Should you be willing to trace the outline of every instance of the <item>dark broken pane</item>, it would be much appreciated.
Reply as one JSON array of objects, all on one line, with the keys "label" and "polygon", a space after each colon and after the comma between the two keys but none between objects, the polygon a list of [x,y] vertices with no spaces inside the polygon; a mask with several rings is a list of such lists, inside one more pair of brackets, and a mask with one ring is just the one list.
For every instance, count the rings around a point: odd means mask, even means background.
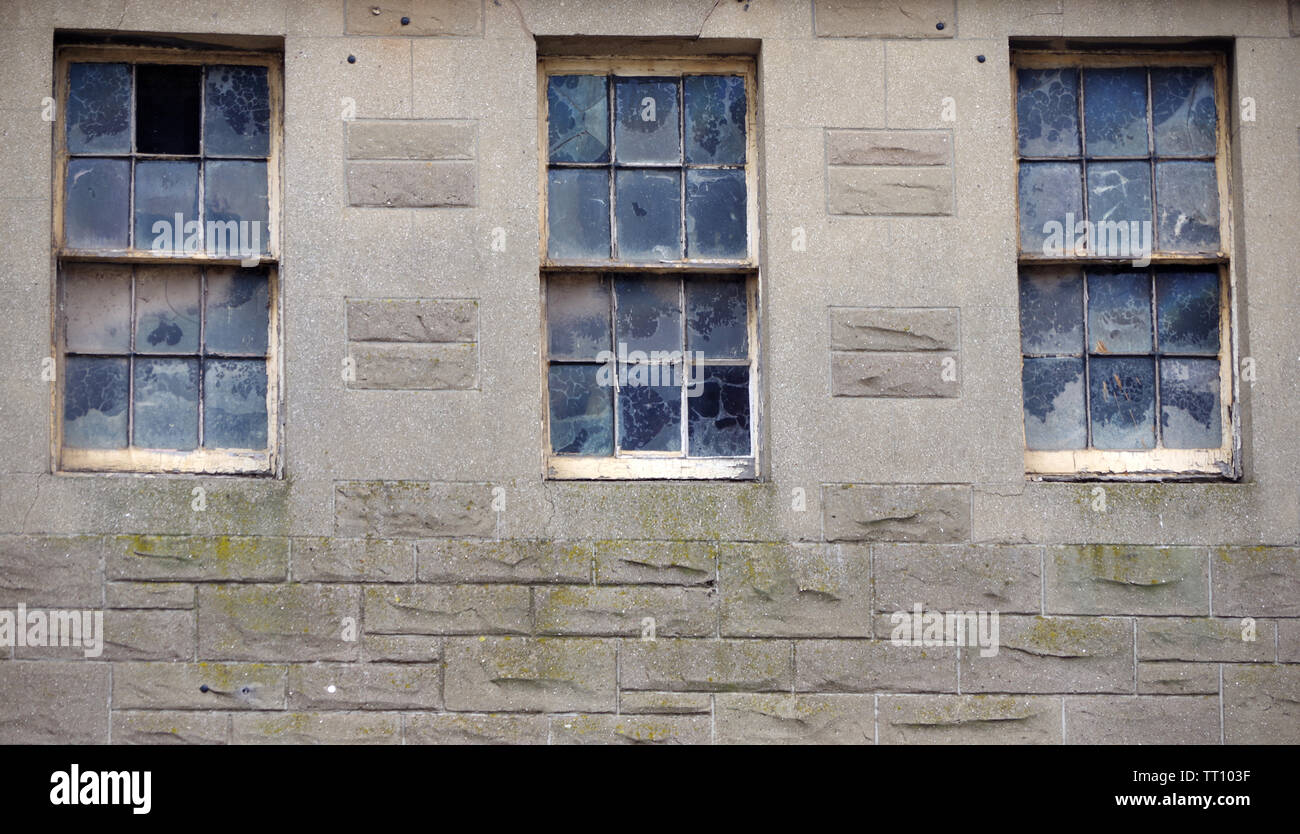
[{"label": "dark broken pane", "polygon": [[264,355],[267,351],[269,318],[269,293],[268,280],[264,271],[232,268],[208,268],[206,278],[206,315],[204,338],[207,352],[214,353]]},{"label": "dark broken pane", "polygon": [[1217,354],[1220,348],[1219,328],[1220,298],[1220,284],[1217,272],[1162,273],[1156,276],[1156,292],[1159,349],[1165,353],[1194,353]]},{"label": "dark broken pane", "polygon": [[86,249],[126,249],[128,245],[130,161],[126,160],[108,159],[75,158],[69,160],[66,190],[65,229],[66,245],[71,248]]},{"label": "dark broken pane", "polygon": [[1060,250],[1066,245],[1071,227],[1083,219],[1081,169],[1079,163],[1050,163],[1021,163],[1019,174],[1019,186],[1020,238],[1022,251],[1058,256],[1071,254]]},{"label": "dark broken pane", "polygon": [[1090,405],[1093,447],[1101,449],[1152,449],[1155,444],[1155,397],[1154,360],[1147,358],[1096,357],[1090,360],[1089,370],[1090,388]]},{"label": "dark broken pane", "polygon": [[1018,143],[1021,156],[1067,156],[1080,154],[1078,119],[1078,70],[1070,68],[1048,69],[1022,69],[1017,72],[1018,93],[1017,98]]},{"label": "dark broken pane", "polygon": [[553,162],[604,163],[609,161],[609,124],[608,101],[605,76],[587,75],[550,76],[548,83],[548,130],[549,160]]},{"label": "dark broken pane", "polygon": [[681,163],[680,117],[678,107],[678,81],[653,78],[614,78],[615,100],[615,158],[618,163],[629,164],[660,163]]},{"label": "dark broken pane", "polygon": [[1214,156],[1216,151],[1216,127],[1217,117],[1215,105],[1213,71],[1208,67],[1157,68],[1151,70],[1152,105],[1156,154],[1160,156]]},{"label": "dark broken pane", "polygon": [[1151,170],[1148,162],[1094,162],[1088,162],[1087,174],[1089,218],[1096,226],[1096,239],[1090,242],[1094,254],[1112,257],[1128,257],[1138,253],[1144,244],[1149,246],[1151,235]]},{"label": "dark broken pane", "polygon": [[159,251],[198,251],[201,247],[198,206],[198,163],[181,161],[139,161],[136,166],[135,187],[135,248]]},{"label": "dark broken pane", "polygon": [[622,260],[643,261],[676,260],[682,258],[681,225],[681,174],[679,170],[621,169],[616,172],[615,186],[618,258]]},{"label": "dark broken pane", "polygon": [[1215,165],[1211,162],[1186,161],[1158,162],[1156,192],[1158,223],[1159,249],[1163,251],[1192,252],[1216,252],[1219,248],[1219,206]]},{"label": "dark broken pane", "polygon": [[133,445],[146,448],[180,450],[192,450],[198,446],[198,359],[151,359],[139,358],[135,363],[134,396]]},{"label": "dark broken pane", "polygon": [[1161,426],[1163,445],[1168,448],[1216,449],[1224,445],[1221,427],[1219,361],[1214,359],[1163,359],[1160,366]]},{"label": "dark broken pane", "polygon": [[70,264],[65,267],[64,282],[64,317],[65,343],[68,351],[90,353],[127,353],[130,346],[130,297],[131,267],[103,264]]},{"label": "dark broken pane", "polygon": [[553,259],[608,259],[610,255],[609,170],[572,170],[554,169],[549,171],[547,224],[549,232],[548,243],[548,256]]},{"label": "dark broken pane", "polygon": [[746,199],[746,186],[744,172],[740,170],[709,170],[691,169],[687,171],[686,198],[687,254],[689,258],[733,258],[742,259],[747,256]]},{"label": "dark broken pane", "polygon": [[616,278],[614,282],[616,321],[615,335],[619,350],[626,346],[626,351],[679,351],[683,350],[681,321],[680,281],[674,277],[631,276]]},{"label": "dark broken pane", "polygon": [[69,68],[69,86],[67,95],[66,126],[67,149],[69,153],[129,153],[131,149],[130,124],[131,83],[129,65],[122,63],[72,63]]},{"label": "dark broken pane", "polygon": [[584,364],[580,365],[552,365],[549,370],[549,415],[551,448],[556,455],[613,455],[613,418],[612,401],[613,387],[608,368],[602,365]]},{"label": "dark broken pane", "polygon": [[611,350],[611,303],[608,279],[579,275],[551,276],[547,282],[546,308],[548,323],[549,354],[552,358],[569,359],[596,359],[599,352]]},{"label": "dark broken pane", "polygon": [[622,450],[677,452],[681,450],[681,387],[669,385],[633,385],[630,381],[641,375],[658,375],[660,382],[672,382],[674,374],[680,379],[680,371],[670,366],[640,366],[628,367],[629,384],[619,389],[619,445]]},{"label": "dark broken pane", "polygon": [[1141,68],[1099,68],[1084,70],[1085,114],[1086,145],[1089,156],[1142,156],[1148,154],[1147,105],[1146,71]]},{"label": "dark broken pane", "polygon": [[267,71],[266,67],[215,65],[206,68],[206,86],[204,128],[204,152],[206,156],[234,156],[263,157],[269,154],[269,129],[270,113]]},{"label": "dark broken pane", "polygon": [[134,349],[141,353],[197,353],[200,326],[199,303],[199,276],[197,268],[164,268],[155,269],[141,268],[137,271],[136,292],[136,311],[137,329]]},{"label": "dark broken pane", "polygon": [[1026,447],[1031,450],[1080,449],[1086,447],[1084,363],[1082,358],[1024,358],[1022,377]]},{"label": "dark broken pane", "polygon": [[746,160],[746,96],[744,78],[740,76],[716,75],[684,76],[684,117],[686,133],[685,151],[687,164],[743,164]]},{"label": "dark broken pane", "polygon": [[211,448],[265,449],[267,445],[267,380],[265,360],[223,360],[205,361],[203,386],[204,394],[204,447]]},{"label": "dark broken pane", "polygon": [[149,154],[198,154],[200,149],[200,105],[202,68],[198,66],[141,64],[136,66],[136,146],[138,152]]},{"label": "dark broken pane", "polygon": [[687,349],[709,359],[724,358],[746,358],[748,354],[748,327],[746,282],[744,278],[730,279],[693,278],[685,283],[686,305]]},{"label": "dark broken pane", "polygon": [[750,456],[750,405],[749,368],[745,366],[706,366],[701,380],[693,374],[698,372],[693,370],[687,386],[689,450],[690,457]]},{"label": "dark broken pane", "polygon": [[127,443],[128,409],[128,359],[69,356],[65,359],[64,378],[64,409],[63,442],[66,447],[101,449],[125,448]]},{"label": "dark broken pane", "polygon": [[1022,276],[1020,284],[1020,312],[1022,351],[1027,354],[1081,353],[1083,348],[1083,278],[1077,271],[1054,271],[1031,272]]},{"label": "dark broken pane", "polygon": [[1146,353],[1152,350],[1151,284],[1149,275],[1144,272],[1124,272],[1120,273],[1089,273],[1088,280],[1089,349],[1093,353]]},{"label": "dark broken pane", "polygon": [[268,223],[268,195],[267,164],[263,162],[241,161],[211,161],[205,163],[205,239],[207,251],[220,256],[245,258],[266,252],[269,242]]}]

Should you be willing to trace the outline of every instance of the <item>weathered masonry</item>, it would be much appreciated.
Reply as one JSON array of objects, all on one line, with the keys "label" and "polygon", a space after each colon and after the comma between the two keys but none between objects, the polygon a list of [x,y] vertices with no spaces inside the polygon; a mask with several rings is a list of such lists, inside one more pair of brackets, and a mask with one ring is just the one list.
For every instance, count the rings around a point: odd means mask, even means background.
[{"label": "weathered masonry", "polygon": [[[6,0],[0,7],[0,273],[4,294],[0,394],[0,742],[1252,743],[1300,741],[1300,438],[1296,422],[1300,297],[1293,234],[1300,190],[1300,3],[1083,0],[268,0],[261,2]],[[972,640],[900,638],[912,614],[969,612]]]}]

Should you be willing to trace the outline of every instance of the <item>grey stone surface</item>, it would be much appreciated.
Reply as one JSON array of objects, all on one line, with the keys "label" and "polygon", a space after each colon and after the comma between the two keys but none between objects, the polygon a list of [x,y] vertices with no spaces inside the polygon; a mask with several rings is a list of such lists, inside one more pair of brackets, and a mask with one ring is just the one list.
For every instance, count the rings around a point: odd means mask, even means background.
[{"label": "grey stone surface", "polygon": [[410,542],[376,539],[336,539],[320,537],[292,539],[291,546],[293,578],[297,581],[315,581],[319,582],[346,581],[400,582],[414,580],[415,568],[413,546]]},{"label": "grey stone surface", "polygon": [[289,541],[281,537],[204,536],[120,536],[112,539],[106,560],[106,575],[113,579],[218,581],[247,580],[283,581],[287,576]]},{"label": "grey stone surface", "polygon": [[476,154],[477,126],[475,122],[420,120],[354,120],[347,123],[347,154],[350,159],[378,160],[385,159],[424,160],[473,160]]},{"label": "grey stone surface", "polygon": [[472,342],[477,340],[478,318],[478,303],[471,299],[349,299],[347,303],[347,337],[352,341],[411,342]]},{"label": "grey stone surface", "polygon": [[364,594],[366,632],[379,633],[440,634],[526,634],[531,630],[532,618],[529,588],[521,586],[493,585],[391,585],[366,587]]},{"label": "grey stone surface", "polygon": [[716,636],[718,629],[719,605],[714,589],[677,587],[584,587],[562,586],[538,588],[534,591],[536,633],[547,635],[593,635],[634,637],[647,632],[647,620],[653,621],[653,634],[666,637],[693,637]]},{"label": "grey stone surface", "polygon": [[913,542],[957,542],[969,540],[971,523],[969,487],[952,485],[904,485],[824,484],[822,490],[824,536],[831,541]]},{"label": "grey stone surface", "polygon": [[845,694],[812,695],[722,693],[716,696],[716,743],[723,744],[826,744],[867,745],[874,743],[875,731],[874,696]]},{"label": "grey stone surface", "polygon": [[681,715],[566,715],[552,717],[550,721],[550,738],[552,744],[620,744],[653,745],[708,744],[711,740],[711,719],[707,716]]},{"label": "grey stone surface", "polygon": [[1217,695],[1219,691],[1219,665],[1215,663],[1195,663],[1138,661],[1138,694],[1172,694],[1176,695],[1209,694]]},{"label": "grey stone surface", "polygon": [[1209,613],[1208,562],[1203,548],[1168,548],[1092,545],[1071,547],[1047,547],[1045,567],[1045,608],[1048,614],[1093,614],[1204,615]]},{"label": "grey stone surface", "polygon": [[550,720],[544,715],[513,714],[432,713],[412,713],[403,716],[405,744],[547,744]]},{"label": "grey stone surface", "polygon": [[189,609],[195,606],[195,586],[187,583],[122,581],[107,583],[104,588],[105,601],[108,608],[117,609]]},{"label": "grey stone surface", "polygon": [[1027,546],[888,544],[872,545],[875,610],[879,612],[910,611],[919,602],[926,611],[997,611],[1001,613],[1037,613],[1041,611],[1041,548]]},{"label": "grey stone surface", "polygon": [[455,538],[417,542],[418,576],[422,582],[448,583],[463,582],[483,583],[500,582],[538,583],[542,582],[589,583],[592,575],[592,545],[585,543],[562,541],[543,541],[507,540],[479,541]]},{"label": "grey stone surface", "polygon": [[619,704],[619,712],[625,714],[703,714],[712,712],[712,695],[706,693],[688,692],[667,692],[625,691],[620,693]]},{"label": "grey stone surface", "polygon": [[[346,4],[345,33],[352,35],[426,36],[466,36],[481,35],[483,31],[482,8],[481,0],[395,0],[383,2],[359,2],[350,0]],[[410,22],[404,26],[401,21],[405,16]]]},{"label": "grey stone surface", "polygon": [[1217,744],[1219,740],[1219,706],[1217,697],[1201,696],[1139,696],[1102,696],[1068,697],[1064,699],[1064,716],[1065,740],[1072,744]]},{"label": "grey stone surface", "polygon": [[719,547],[710,543],[682,541],[623,541],[603,540],[595,543],[594,550],[595,581],[599,584],[639,584],[702,585],[716,582]]},{"label": "grey stone surface", "polygon": [[[876,0],[814,0],[814,14],[816,33],[819,37],[895,37],[918,38],[952,38],[957,35],[955,0],[905,0],[887,3]],[[942,22],[946,25],[943,30],[938,30],[936,24]]]},{"label": "grey stone surface", "polygon": [[474,344],[453,343],[420,344],[402,343],[354,342],[349,344],[349,354],[355,363],[355,381],[349,383],[349,387],[360,389],[420,390],[462,390],[475,388],[478,384],[478,352]]},{"label": "grey stone surface", "polygon": [[953,171],[946,167],[860,166],[831,166],[826,173],[827,203],[830,214],[893,216],[922,215],[950,215],[954,210]]},{"label": "grey stone surface", "polygon": [[960,347],[959,336],[959,311],[954,308],[928,308],[832,307],[829,312],[831,349],[839,351],[903,351],[956,350]]},{"label": "grey stone surface", "polygon": [[1038,696],[987,695],[901,695],[880,697],[878,712],[879,744],[1059,744],[1062,739],[1060,698]]},{"label": "grey stone surface", "polygon": [[952,165],[952,133],[947,131],[826,130],[827,161],[829,165],[872,165],[876,166],[893,165],[914,166]]},{"label": "grey stone surface", "polygon": [[688,640],[666,639],[653,642],[639,641],[623,641],[620,652],[620,687],[627,690],[722,692],[733,691],[790,691],[793,678],[793,660],[789,642],[773,640]]},{"label": "grey stone surface", "polygon": [[342,713],[285,712],[281,713],[239,713],[231,716],[230,743],[244,745],[267,744],[366,744],[394,745],[402,742],[401,715],[393,713]]},{"label": "grey stone surface", "polygon": [[1275,656],[1277,644],[1277,623],[1273,621],[1256,621],[1251,630],[1239,619],[1213,618],[1144,618],[1138,618],[1137,649],[1139,660],[1221,661],[1226,662],[1271,662]]},{"label": "grey stone surface", "polygon": [[357,660],[360,653],[356,637],[348,639],[348,618],[357,629],[361,621],[361,594],[356,586],[294,583],[278,585],[250,584],[204,585],[198,592],[198,651],[200,659],[229,661],[246,660],[280,661]]},{"label": "grey stone surface", "polygon": [[1091,617],[1032,617],[1000,616],[999,629],[1000,648],[995,656],[981,656],[980,651],[964,650],[961,656],[961,684],[963,692],[1050,693],[1132,693],[1136,687],[1133,626],[1131,619]]},{"label": "grey stone surface", "polygon": [[1300,548],[1255,547],[1251,548],[1216,548],[1212,550],[1210,566],[1213,588],[1213,614],[1223,616],[1269,616],[1292,617],[1300,616]]},{"label": "grey stone surface", "polygon": [[954,353],[887,352],[832,352],[831,357],[831,394],[840,397],[956,397],[960,395],[958,359]]},{"label": "grey stone surface", "polygon": [[1230,744],[1295,744],[1300,742],[1300,677],[1300,665],[1224,665],[1222,687],[1224,742]]},{"label": "grey stone surface", "polygon": [[368,663],[364,664],[326,664],[296,665],[289,667],[287,695],[289,709],[307,711],[330,710],[436,710],[442,707],[441,682],[441,668],[436,664],[401,664]]},{"label": "grey stone surface", "polygon": [[871,637],[870,596],[870,551],[866,545],[790,545],[754,544],[750,545],[725,545],[720,548],[720,584],[723,590],[721,633],[729,637],[775,636]]},{"label": "grey stone surface", "polygon": [[103,538],[97,536],[44,538],[31,538],[0,535],[0,607],[12,607],[21,602],[29,607],[48,605],[54,607],[98,606],[103,598],[103,557],[107,547]]},{"label": "grey stone surface", "polygon": [[118,663],[113,666],[112,703],[115,710],[131,709],[220,710],[284,710],[286,703],[287,668],[281,665],[267,664],[226,664],[201,661],[197,663],[146,662]]},{"label": "grey stone surface", "polygon": [[348,161],[346,168],[349,202],[352,206],[398,208],[421,207],[470,207],[476,204],[476,166],[473,162],[450,161]]},{"label": "grey stone surface", "polygon": [[957,649],[952,646],[924,646],[896,645],[887,640],[799,640],[795,647],[795,689],[800,692],[957,692]]},{"label": "grey stone surface", "polygon": [[0,744],[104,744],[109,742],[109,664],[81,661],[0,661],[0,700],[5,706],[0,712]]},{"label": "grey stone surface", "polygon": [[362,654],[365,660],[371,662],[424,663],[441,661],[443,645],[440,637],[426,635],[378,634],[366,633],[362,639]]},{"label": "grey stone surface", "polygon": [[492,532],[496,520],[490,509],[491,493],[489,484],[403,481],[355,481],[336,483],[335,488],[335,531],[344,536],[417,538],[439,536],[485,536]]},{"label": "grey stone surface", "polygon": [[591,638],[523,638],[507,637],[448,638],[445,651],[445,698],[448,709],[455,711],[479,710],[493,712],[556,712],[560,711],[613,712],[616,705],[615,663],[616,641]]},{"label": "grey stone surface", "polygon": [[173,744],[226,744],[229,736],[229,716],[221,713],[188,711],[152,711],[114,710],[111,719],[112,743],[138,745]]}]

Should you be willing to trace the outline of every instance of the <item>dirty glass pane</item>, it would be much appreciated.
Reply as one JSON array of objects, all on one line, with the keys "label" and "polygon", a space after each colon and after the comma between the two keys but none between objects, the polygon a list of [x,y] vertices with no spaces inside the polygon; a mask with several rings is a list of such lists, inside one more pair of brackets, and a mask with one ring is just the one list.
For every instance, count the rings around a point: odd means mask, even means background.
[{"label": "dirty glass pane", "polygon": [[191,450],[198,446],[198,359],[152,359],[140,358],[135,361],[133,445],[146,448],[180,450]]},{"label": "dirty glass pane", "polygon": [[98,353],[127,353],[130,345],[130,292],[131,270],[129,266],[71,264],[65,267],[63,300],[66,350],[73,352]]},{"label": "dirty glass pane", "polygon": [[1149,274],[1142,272],[1125,272],[1121,273],[1090,273],[1088,277],[1089,351],[1095,353],[1144,353],[1152,351],[1151,286]]},{"label": "dirty glass pane", "polygon": [[548,279],[546,305],[548,324],[549,353],[552,358],[569,359],[596,359],[599,352],[611,349],[611,303],[608,279],[574,275],[570,276],[553,276]]},{"label": "dirty glass pane", "polygon": [[197,352],[200,326],[199,303],[199,275],[197,269],[152,269],[142,268],[137,271],[136,294],[136,313],[137,327],[135,349],[141,353],[184,353]]},{"label": "dirty glass pane", "polygon": [[228,448],[265,449],[267,445],[267,416],[266,403],[267,381],[265,360],[223,360],[206,360],[204,371],[204,446],[208,448]]},{"label": "dirty glass pane", "polygon": [[548,83],[548,132],[549,158],[550,162],[605,163],[609,161],[609,121],[606,76],[584,75],[550,76]]},{"label": "dirty glass pane", "polygon": [[614,78],[615,98],[615,162],[626,164],[661,163],[681,163],[680,115],[678,108],[678,84],[676,80],[645,78]]},{"label": "dirty glass pane", "polygon": [[746,97],[744,79],[740,76],[714,75],[684,76],[684,117],[686,133],[685,153],[687,164],[743,164],[746,160]]},{"label": "dirty glass pane", "polygon": [[1217,354],[1220,348],[1219,330],[1220,298],[1219,275],[1215,272],[1189,272],[1185,273],[1161,273],[1156,276],[1156,299],[1159,347],[1163,353],[1194,353]]},{"label": "dirty glass pane", "polygon": [[63,441],[66,447],[102,449],[125,448],[127,443],[128,409],[128,359],[67,356],[64,370],[64,408]]},{"label": "dirty glass pane", "polygon": [[1144,239],[1149,245],[1151,235],[1150,226],[1132,225],[1152,222],[1151,199],[1151,175],[1149,162],[1089,162],[1087,168],[1089,219],[1094,223],[1106,223],[1097,229],[1097,239],[1092,242],[1096,254],[1114,257],[1124,257],[1138,252]]},{"label": "dirty glass pane", "polygon": [[1027,354],[1081,353],[1083,348],[1083,278],[1076,272],[1052,272],[1033,272],[1022,276],[1020,284],[1020,312],[1022,351]]},{"label": "dirty glass pane", "polygon": [[1155,146],[1157,156],[1213,156],[1216,151],[1216,112],[1214,94],[1213,70],[1208,67],[1188,68],[1154,68],[1151,72],[1151,81]]},{"label": "dirty glass pane", "polygon": [[554,454],[591,455],[613,455],[613,434],[612,385],[600,385],[599,374],[605,365],[552,365],[549,370],[549,411],[551,446]]},{"label": "dirty glass pane", "polygon": [[1147,358],[1096,357],[1090,360],[1089,373],[1092,446],[1102,449],[1154,449],[1155,390],[1154,360]]},{"label": "dirty glass pane", "polygon": [[69,68],[69,84],[66,109],[66,139],[68,153],[130,153],[130,111],[131,83],[129,65],[122,63],[72,63]]},{"label": "dirty glass pane", "polygon": [[687,316],[687,349],[708,359],[727,358],[745,358],[749,355],[746,282],[743,278],[715,280],[700,278],[685,281]]},{"label": "dirty glass pane", "polygon": [[689,436],[689,455],[693,457],[748,456],[750,452],[750,411],[749,368],[745,366],[709,366],[704,369],[703,382],[688,392]]},{"label": "dirty glass pane", "polygon": [[1159,247],[1162,251],[1197,252],[1213,252],[1219,249],[1219,206],[1215,166],[1213,162],[1175,161],[1156,163],[1156,197],[1157,203]]},{"label": "dirty glass pane", "polygon": [[687,256],[693,258],[733,258],[742,259],[747,256],[746,187],[744,172],[740,170],[704,170],[692,169],[687,171],[686,198]]},{"label": "dirty glass pane", "polygon": [[672,277],[631,276],[615,278],[616,338],[620,351],[625,344],[627,351],[682,351],[682,326],[679,279]]},{"label": "dirty glass pane", "polygon": [[1060,256],[1064,254],[1059,248],[1065,245],[1069,227],[1083,219],[1081,169],[1078,163],[1021,163],[1019,174],[1020,241],[1022,251]]},{"label": "dirty glass pane", "polygon": [[615,186],[618,258],[622,260],[653,261],[664,259],[676,260],[682,258],[681,225],[681,174],[679,170],[621,169],[616,172]]},{"label": "dirty glass pane", "polygon": [[1078,120],[1078,70],[1070,68],[1054,69],[1020,69],[1017,74],[1018,83],[1017,106],[1019,152],[1023,156],[1063,156],[1078,155],[1080,151]]},{"label": "dirty glass pane", "polygon": [[[135,248],[162,251],[197,251],[201,245],[198,206],[198,163],[181,161],[141,161],[136,164],[135,187]],[[195,223],[194,228],[185,228],[190,221]]]},{"label": "dirty glass pane", "polygon": [[206,350],[211,353],[246,354],[264,355],[267,351],[269,315],[269,290],[267,275],[262,270],[245,270],[233,268],[210,268],[207,272],[205,339]]},{"label": "dirty glass pane", "polygon": [[211,161],[205,163],[205,235],[206,247],[209,252],[230,257],[246,257],[266,252],[269,239],[267,227],[268,215],[268,195],[267,164],[263,162],[239,161]]},{"label": "dirty glass pane", "polygon": [[71,248],[94,249],[126,249],[128,245],[130,161],[126,160],[108,159],[74,158],[69,160],[66,189],[65,228],[66,244]]},{"label": "dirty glass pane", "polygon": [[610,255],[609,170],[550,170],[548,178],[548,256],[553,259],[608,259]]},{"label": "dirty glass pane", "polygon": [[1219,398],[1220,394],[1219,361],[1212,359],[1162,359],[1160,368],[1161,414],[1161,426],[1163,445],[1168,448],[1190,448],[1199,449],[1220,448],[1223,444]]},{"label": "dirty glass pane", "polygon": [[1022,377],[1026,446],[1031,450],[1081,449],[1086,446],[1084,363],[1082,358],[1024,358]]},{"label": "dirty glass pane", "polygon": [[234,156],[263,157],[269,155],[269,129],[270,111],[267,72],[266,67],[213,65],[206,68],[206,87],[204,129],[204,152],[206,156]]},{"label": "dirty glass pane", "polygon": [[138,152],[150,154],[198,154],[200,147],[200,101],[202,68],[198,66],[141,64],[136,66],[137,99],[136,104],[136,144]]},{"label": "dirty glass pane", "polygon": [[675,373],[680,381],[680,368],[675,370],[672,366],[641,366],[628,367],[629,384],[619,390],[620,448],[629,451],[654,451],[677,452],[681,450],[681,387],[669,385],[632,385],[636,377],[646,374],[657,374],[659,382],[672,382]]},{"label": "dirty glass pane", "polygon": [[1142,156],[1148,153],[1146,72],[1143,68],[1084,69],[1085,115],[1086,144],[1088,156]]}]

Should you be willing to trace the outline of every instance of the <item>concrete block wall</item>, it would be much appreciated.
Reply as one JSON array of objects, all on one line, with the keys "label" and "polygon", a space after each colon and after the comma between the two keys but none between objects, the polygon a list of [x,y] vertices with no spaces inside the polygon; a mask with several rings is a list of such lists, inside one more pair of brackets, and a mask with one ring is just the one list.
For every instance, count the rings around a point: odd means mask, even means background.
[{"label": "concrete block wall", "polygon": [[[18,646],[0,651],[0,742],[723,743],[1300,742],[1300,440],[1295,415],[1300,302],[1292,229],[1300,204],[1300,42],[1295,1],[913,0],[503,0],[130,2],[126,0],[5,0],[0,6],[0,274],[5,300],[0,337],[0,606],[103,609],[108,640],[102,657]],[[52,473],[49,384],[39,372],[51,346],[51,138],[41,99],[51,95],[56,30],[283,37],[285,80],[282,244],[283,474],[274,479]],[[1230,39],[1233,101],[1254,98],[1257,120],[1232,124],[1236,340],[1257,370],[1240,392],[1244,477],[1238,482],[1027,482],[1022,447],[1010,43],[1021,38]],[[537,38],[675,38],[682,50],[749,49],[758,61],[764,472],[756,482],[563,482],[543,478],[539,351]],[[1001,652],[890,644],[891,611],[998,610]]]}]

